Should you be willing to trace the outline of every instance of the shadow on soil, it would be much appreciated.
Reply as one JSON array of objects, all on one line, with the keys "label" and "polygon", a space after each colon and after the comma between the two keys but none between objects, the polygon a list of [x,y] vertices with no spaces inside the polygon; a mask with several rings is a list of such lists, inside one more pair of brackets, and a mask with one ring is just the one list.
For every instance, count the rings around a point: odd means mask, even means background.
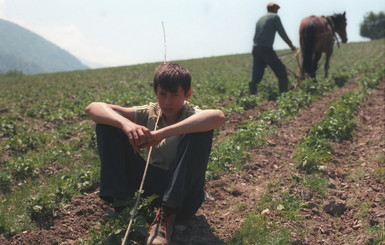
[{"label": "shadow on soil", "polygon": [[176,223],[175,225],[174,232],[172,240],[174,245],[208,245],[206,244],[215,245],[222,245],[226,243],[220,239],[212,232],[211,228],[206,219],[203,215],[199,215],[194,217],[182,223]]}]

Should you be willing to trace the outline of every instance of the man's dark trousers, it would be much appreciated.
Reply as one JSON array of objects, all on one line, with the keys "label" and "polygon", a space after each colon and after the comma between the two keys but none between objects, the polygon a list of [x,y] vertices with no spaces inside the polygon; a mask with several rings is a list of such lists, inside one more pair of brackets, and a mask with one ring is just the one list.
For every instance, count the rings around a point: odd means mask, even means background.
[{"label": "man's dark trousers", "polygon": [[278,79],[279,85],[279,89],[280,93],[288,91],[288,80],[287,75],[288,77],[287,71],[285,66],[276,54],[272,47],[269,47],[261,45],[254,45],[252,52],[253,59],[252,74],[251,80],[249,84],[249,89],[251,94],[257,93],[257,86],[262,79],[264,74],[265,69],[267,65],[272,69]]}]

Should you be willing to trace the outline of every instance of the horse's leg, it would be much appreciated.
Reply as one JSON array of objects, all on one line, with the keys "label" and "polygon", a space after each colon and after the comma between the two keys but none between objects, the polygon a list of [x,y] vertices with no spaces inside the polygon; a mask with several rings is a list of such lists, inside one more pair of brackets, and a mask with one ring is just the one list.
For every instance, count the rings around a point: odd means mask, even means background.
[{"label": "horse's leg", "polygon": [[325,78],[329,77],[328,76],[329,65],[331,54],[332,56],[332,49],[330,49],[326,54],[325,64],[324,68],[325,74]]},{"label": "horse's leg", "polygon": [[315,52],[312,65],[312,70],[311,77],[315,79],[316,75],[316,72],[318,67],[318,63],[322,53],[320,52]]},{"label": "horse's leg", "polygon": [[302,71],[302,75],[303,77],[306,73],[307,74],[311,77],[312,77],[313,58],[313,54],[315,49],[315,27],[312,25],[305,24],[303,28],[301,25],[301,32],[300,30],[301,39],[300,39],[302,59],[302,65],[301,67]]}]

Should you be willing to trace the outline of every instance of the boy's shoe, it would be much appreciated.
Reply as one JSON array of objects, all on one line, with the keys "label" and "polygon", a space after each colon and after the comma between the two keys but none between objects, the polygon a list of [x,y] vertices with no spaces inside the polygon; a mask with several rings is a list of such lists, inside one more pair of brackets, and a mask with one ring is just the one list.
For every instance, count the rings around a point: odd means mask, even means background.
[{"label": "boy's shoe", "polygon": [[128,200],[122,200],[113,198],[115,199],[113,201],[111,207],[114,208],[115,213],[119,214],[123,212],[126,207],[128,206],[129,202]]},{"label": "boy's shoe", "polygon": [[166,245],[170,244],[172,235],[174,222],[176,215],[175,213],[168,213],[170,214],[165,213],[163,208],[159,208],[157,212],[156,216],[148,231],[149,235],[149,236],[146,242],[146,245]]}]

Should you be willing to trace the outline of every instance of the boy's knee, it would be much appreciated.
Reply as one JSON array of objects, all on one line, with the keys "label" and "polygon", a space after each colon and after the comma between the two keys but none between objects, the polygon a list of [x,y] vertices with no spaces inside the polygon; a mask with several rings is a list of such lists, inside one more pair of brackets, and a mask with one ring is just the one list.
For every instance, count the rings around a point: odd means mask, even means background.
[{"label": "boy's knee", "polygon": [[96,124],[96,129],[95,129],[97,134],[106,134],[110,135],[112,134],[116,134],[120,135],[125,133],[119,128],[112,126],[104,124]]},{"label": "boy's knee", "polygon": [[108,125],[102,124],[96,124],[96,128],[95,129],[97,133],[103,133],[110,130],[114,130],[112,129],[113,127]]},{"label": "boy's knee", "polygon": [[210,130],[210,131],[194,133],[186,134],[182,135],[180,141],[186,140],[192,142],[200,143],[202,144],[204,142],[209,142],[211,145],[213,136],[213,130]]}]

